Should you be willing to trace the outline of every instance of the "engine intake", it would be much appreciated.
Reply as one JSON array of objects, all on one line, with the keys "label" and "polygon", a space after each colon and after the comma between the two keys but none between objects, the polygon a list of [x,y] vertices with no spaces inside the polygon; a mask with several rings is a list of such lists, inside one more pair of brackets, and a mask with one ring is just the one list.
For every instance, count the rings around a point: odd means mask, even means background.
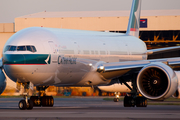
[{"label": "engine intake", "polygon": [[148,65],[141,69],[141,70],[138,75],[137,80],[137,85],[138,89],[143,96],[149,99],[154,100],[164,100],[164,99],[169,97],[174,94],[174,93],[177,89],[178,82],[177,77],[175,73],[170,67],[163,63],[159,62],[155,62]]}]

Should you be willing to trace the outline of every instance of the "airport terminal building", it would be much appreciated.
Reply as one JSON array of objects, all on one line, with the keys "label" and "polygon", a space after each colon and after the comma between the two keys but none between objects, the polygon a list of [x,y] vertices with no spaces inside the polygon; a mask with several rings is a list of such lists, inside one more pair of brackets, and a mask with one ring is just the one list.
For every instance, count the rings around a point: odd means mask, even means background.
[{"label": "airport terminal building", "polygon": [[[105,32],[125,32],[127,28],[130,11],[91,11],[69,12],[51,12],[43,11],[45,12],[36,13],[15,18],[14,23],[0,23],[0,42],[1,40],[0,49],[1,54],[5,43],[12,35],[21,30],[28,27],[44,27],[57,28],[70,29],[89,30]],[[140,31],[140,36],[139,36],[142,40],[146,42],[147,46],[149,49],[153,48],[171,46],[176,46],[180,45],[180,9],[178,10],[141,10]],[[173,57],[180,56],[180,51],[176,51],[176,52],[157,55],[153,56],[149,56],[149,58],[166,57]],[[2,53],[1,55],[0,57],[2,57]]]}]

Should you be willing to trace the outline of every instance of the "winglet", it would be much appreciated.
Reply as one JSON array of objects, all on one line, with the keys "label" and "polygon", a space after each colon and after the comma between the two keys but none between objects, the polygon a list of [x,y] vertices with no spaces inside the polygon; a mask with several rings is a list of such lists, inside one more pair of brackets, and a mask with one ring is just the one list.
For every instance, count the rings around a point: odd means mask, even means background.
[{"label": "winglet", "polygon": [[139,38],[139,27],[140,19],[141,5],[141,0],[133,0],[132,4],[131,11],[129,19],[128,27],[126,33],[127,35],[131,35]]}]

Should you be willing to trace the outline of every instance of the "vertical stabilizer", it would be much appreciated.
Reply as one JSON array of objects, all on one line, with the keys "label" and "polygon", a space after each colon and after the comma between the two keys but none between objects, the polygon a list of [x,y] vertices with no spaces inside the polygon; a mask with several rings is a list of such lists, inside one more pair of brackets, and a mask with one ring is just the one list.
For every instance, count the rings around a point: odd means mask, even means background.
[{"label": "vertical stabilizer", "polygon": [[133,0],[132,4],[131,11],[129,19],[128,27],[126,33],[127,35],[131,35],[139,38],[139,28],[140,24],[139,26],[140,22],[140,18],[141,6],[141,0]]}]

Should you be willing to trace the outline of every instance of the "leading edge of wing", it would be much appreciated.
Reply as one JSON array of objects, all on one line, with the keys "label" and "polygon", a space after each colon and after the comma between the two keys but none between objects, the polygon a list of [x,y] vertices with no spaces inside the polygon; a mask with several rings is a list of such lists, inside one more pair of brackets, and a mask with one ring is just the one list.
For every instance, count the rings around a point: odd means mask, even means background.
[{"label": "leading edge of wing", "polygon": [[180,65],[180,57],[176,57],[178,58],[168,58],[158,59],[144,60],[134,61],[120,62],[108,63],[104,63],[98,66],[97,69],[98,72],[109,72],[121,70],[130,69],[138,68],[142,68],[147,65],[154,62],[161,62],[167,65]]},{"label": "leading edge of wing", "polygon": [[180,49],[180,46],[176,46],[174,47],[168,47],[164,48],[152,49],[146,51],[145,54],[149,55],[159,53],[172,51]]}]

